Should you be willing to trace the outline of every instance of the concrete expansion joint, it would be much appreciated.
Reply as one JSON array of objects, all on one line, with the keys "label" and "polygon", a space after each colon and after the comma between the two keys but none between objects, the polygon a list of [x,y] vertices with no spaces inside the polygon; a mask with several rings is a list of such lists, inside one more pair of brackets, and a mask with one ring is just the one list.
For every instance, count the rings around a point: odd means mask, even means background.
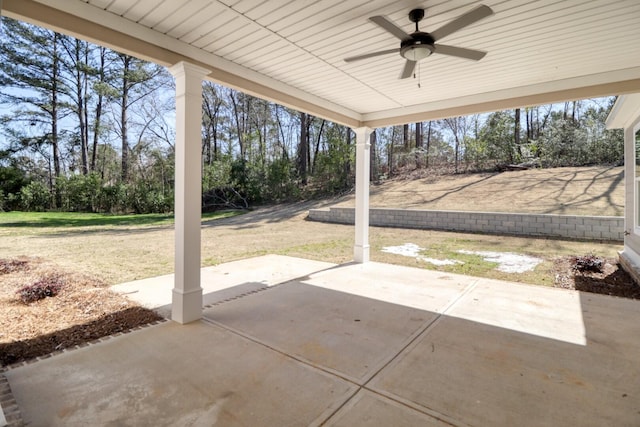
[{"label": "concrete expansion joint", "polygon": [[474,290],[478,285],[481,279],[477,279],[471,283],[455,298],[443,309],[441,315],[445,315],[460,301],[468,294]]},{"label": "concrete expansion joint", "polygon": [[279,283],[271,286],[267,285],[263,287],[247,292],[222,300],[212,303],[205,305],[203,308],[207,309],[224,304],[230,302],[235,301],[248,296],[264,292],[265,291],[276,288],[287,282],[282,282],[284,283]]},{"label": "concrete expansion joint", "polygon": [[380,373],[386,368],[394,363],[403,354],[416,345],[420,338],[429,333],[442,319],[447,311],[451,309],[456,303],[475,288],[480,280],[476,280],[469,285],[443,309],[441,313],[437,313],[436,317],[426,323],[415,332],[411,338],[407,341],[387,360],[379,366],[377,370],[370,375],[364,382],[360,384],[356,382],[358,388],[351,398],[347,399],[333,414],[331,414],[327,420],[331,419],[340,409],[348,404],[360,390],[365,390],[387,399],[392,400],[398,404],[412,409],[423,414],[447,424],[465,427],[457,421],[455,422],[446,415],[432,409],[410,404],[391,393],[382,393],[374,387],[369,386]]},{"label": "concrete expansion joint", "polygon": [[448,424],[462,426],[458,421],[453,420],[444,414],[430,409],[410,404],[390,393],[382,393],[374,387],[369,387],[369,385],[385,368],[391,365],[403,354],[411,348],[415,346],[419,339],[427,334],[439,323],[449,310],[455,306],[459,301],[476,288],[480,281],[479,279],[474,281],[464,289],[448,304],[444,308],[435,318],[426,323],[396,352],[361,384],[356,383],[358,388],[351,398],[347,399],[328,419],[328,420],[343,407],[361,390],[365,390],[396,402],[396,403],[407,407]]}]

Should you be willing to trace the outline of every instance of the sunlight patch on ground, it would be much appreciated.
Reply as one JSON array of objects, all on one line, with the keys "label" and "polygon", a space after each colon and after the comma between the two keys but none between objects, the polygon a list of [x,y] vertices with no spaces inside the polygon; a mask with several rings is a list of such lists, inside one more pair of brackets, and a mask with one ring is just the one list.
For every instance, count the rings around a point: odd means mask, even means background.
[{"label": "sunlight patch on ground", "polygon": [[439,259],[424,257],[420,255],[420,251],[424,250],[424,248],[420,247],[416,244],[412,243],[406,243],[400,246],[391,246],[382,248],[382,252],[390,253],[408,257],[412,257],[422,261],[430,263],[434,265],[440,266],[460,264],[464,264],[460,261],[446,259],[444,260]]},{"label": "sunlight patch on ground", "polygon": [[544,261],[542,259],[520,254],[495,252],[489,251],[480,251],[458,250],[458,252],[464,254],[481,256],[486,262],[493,262],[498,264],[497,270],[506,273],[522,273],[527,271],[531,271],[539,264]]}]

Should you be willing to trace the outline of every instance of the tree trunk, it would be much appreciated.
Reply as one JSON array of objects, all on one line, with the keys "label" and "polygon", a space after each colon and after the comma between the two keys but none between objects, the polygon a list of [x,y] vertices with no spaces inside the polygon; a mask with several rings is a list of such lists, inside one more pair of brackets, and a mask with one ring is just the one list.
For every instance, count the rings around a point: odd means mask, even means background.
[{"label": "tree trunk", "polygon": [[127,55],[122,55],[123,63],[123,75],[121,89],[121,115],[120,119],[121,131],[121,179],[123,182],[127,182],[129,178],[129,155],[128,132],[127,130],[128,126],[128,116],[127,112],[128,108],[129,82],[129,75],[131,63],[131,57]]},{"label": "tree trunk", "polygon": [[61,204],[60,195],[57,188],[56,183],[61,174],[58,131],[58,88],[60,69],[58,50],[58,33],[54,33],[53,42],[52,78],[51,99],[51,137],[52,153],[54,168],[54,179],[50,182],[54,190],[53,207],[56,208]]},{"label": "tree trunk", "polygon": [[344,166],[343,166],[345,181],[345,188],[349,184],[349,180],[351,172],[350,152],[351,138],[351,132],[352,132],[350,128],[346,128],[346,134],[345,138],[346,150],[347,156],[345,156]]},{"label": "tree trunk", "polygon": [[270,112],[269,108],[269,104],[265,101],[263,101],[263,119],[261,137],[262,135],[261,142],[260,151],[261,169],[263,173],[266,173],[267,149],[267,138],[268,132],[267,128],[268,118]]},{"label": "tree trunk", "polygon": [[415,125],[415,149],[416,147],[415,158],[416,168],[421,168],[420,160],[421,156],[421,154],[419,151],[423,144],[422,127],[422,122],[416,122]]},{"label": "tree trunk", "polygon": [[298,149],[298,174],[300,178],[303,185],[307,185],[308,145],[308,127],[307,123],[308,119],[307,114],[301,111],[300,116],[300,139]]},{"label": "tree trunk", "polygon": [[284,130],[280,116],[279,111],[280,109],[278,104],[275,104],[275,114],[278,127],[280,134],[282,149],[282,158],[284,159],[288,157],[287,149],[286,142],[285,144],[286,139]]},{"label": "tree trunk", "polygon": [[390,179],[393,175],[393,139],[391,142],[387,144],[387,162],[388,176]]},{"label": "tree trunk", "polygon": [[520,136],[521,125],[520,120],[521,112],[520,108],[516,108],[515,110],[514,139],[514,143],[518,153],[519,157],[522,158],[522,156]]},{"label": "tree trunk", "polygon": [[87,87],[86,84],[87,80],[86,73],[81,70],[81,64],[83,60],[81,55],[82,47],[82,42],[78,39],[74,39],[73,60],[75,79],[75,92],[77,108],[77,113],[80,139],[81,161],[81,171],[83,175],[87,175],[89,171],[88,156],[88,140],[86,116],[86,95],[85,91]]},{"label": "tree trunk", "polygon": [[306,135],[306,152],[307,156],[306,163],[306,167],[307,175],[311,175],[311,138],[311,125],[312,127],[314,117],[310,115],[307,115],[307,121],[306,126],[307,124]]},{"label": "tree trunk", "polygon": [[311,174],[315,173],[316,169],[316,163],[320,145],[322,133],[326,122],[327,121],[323,119],[316,139],[315,149],[313,158],[312,169]]},{"label": "tree trunk", "polygon": [[432,131],[432,122],[431,119],[428,123],[427,136],[426,144],[425,165],[428,169],[429,163],[429,156],[431,143]]},{"label": "tree trunk", "polygon": [[406,150],[407,149],[408,151],[409,147],[409,126],[408,124],[404,124],[403,127],[403,144]]},{"label": "tree trunk", "polygon": [[[97,100],[95,110],[92,148],[91,159],[91,171],[95,171],[96,167],[96,162],[99,140],[99,136],[101,129],[101,118],[103,106],[103,101],[104,95],[102,89],[97,91]],[[100,87],[105,84],[106,80],[105,67],[105,62],[106,48],[102,47],[99,47],[99,56],[100,60],[98,74]]]},{"label": "tree trunk", "polygon": [[245,158],[244,130],[244,123],[241,124],[239,107],[233,90],[229,89],[229,97],[232,102],[234,116],[236,124],[236,129],[238,138],[238,142],[240,151],[240,158],[244,160]]},{"label": "tree trunk", "polygon": [[377,173],[376,153],[377,133],[375,129],[370,136],[370,176],[369,178],[370,182],[376,182],[378,174]]},{"label": "tree trunk", "polygon": [[[90,96],[89,93],[90,89],[89,84],[89,76],[86,67],[83,73],[83,100],[84,110],[83,108],[84,136],[83,140],[84,142],[84,165],[87,175],[90,171],[89,164],[89,106],[89,100]],[[89,64],[89,47],[87,42],[84,42],[84,64]]]},{"label": "tree trunk", "polygon": [[393,167],[394,147],[396,136],[396,126],[393,126],[392,129],[391,139],[389,144],[388,145],[388,151],[387,155],[388,159],[388,177],[392,177],[394,173]]}]

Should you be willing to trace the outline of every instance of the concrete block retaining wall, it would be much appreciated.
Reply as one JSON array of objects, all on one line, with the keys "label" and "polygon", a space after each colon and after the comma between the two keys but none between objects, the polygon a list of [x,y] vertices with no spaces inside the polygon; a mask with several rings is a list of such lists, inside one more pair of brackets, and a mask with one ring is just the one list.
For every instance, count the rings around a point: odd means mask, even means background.
[{"label": "concrete block retaining wall", "polygon": [[[596,217],[567,215],[496,213],[457,211],[438,211],[403,209],[371,208],[369,217],[370,225],[375,226],[425,229],[495,234],[519,235],[607,241],[624,241],[624,217]],[[348,224],[354,224],[355,218],[354,208],[332,207],[328,209],[313,209],[309,211],[308,218],[315,221]]]}]

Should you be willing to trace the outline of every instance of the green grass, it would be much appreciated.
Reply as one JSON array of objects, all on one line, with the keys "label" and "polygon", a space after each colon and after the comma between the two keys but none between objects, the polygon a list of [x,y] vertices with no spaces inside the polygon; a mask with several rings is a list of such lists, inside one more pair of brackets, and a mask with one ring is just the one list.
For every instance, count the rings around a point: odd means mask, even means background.
[{"label": "green grass", "polygon": [[[58,228],[108,226],[116,227],[121,226],[157,226],[173,224],[174,220],[173,214],[134,214],[118,215],[91,213],[63,212],[25,212],[14,211],[0,213],[0,227],[29,228]],[[242,211],[220,211],[222,212],[202,213],[202,220],[206,221],[230,217],[242,214]]]}]

